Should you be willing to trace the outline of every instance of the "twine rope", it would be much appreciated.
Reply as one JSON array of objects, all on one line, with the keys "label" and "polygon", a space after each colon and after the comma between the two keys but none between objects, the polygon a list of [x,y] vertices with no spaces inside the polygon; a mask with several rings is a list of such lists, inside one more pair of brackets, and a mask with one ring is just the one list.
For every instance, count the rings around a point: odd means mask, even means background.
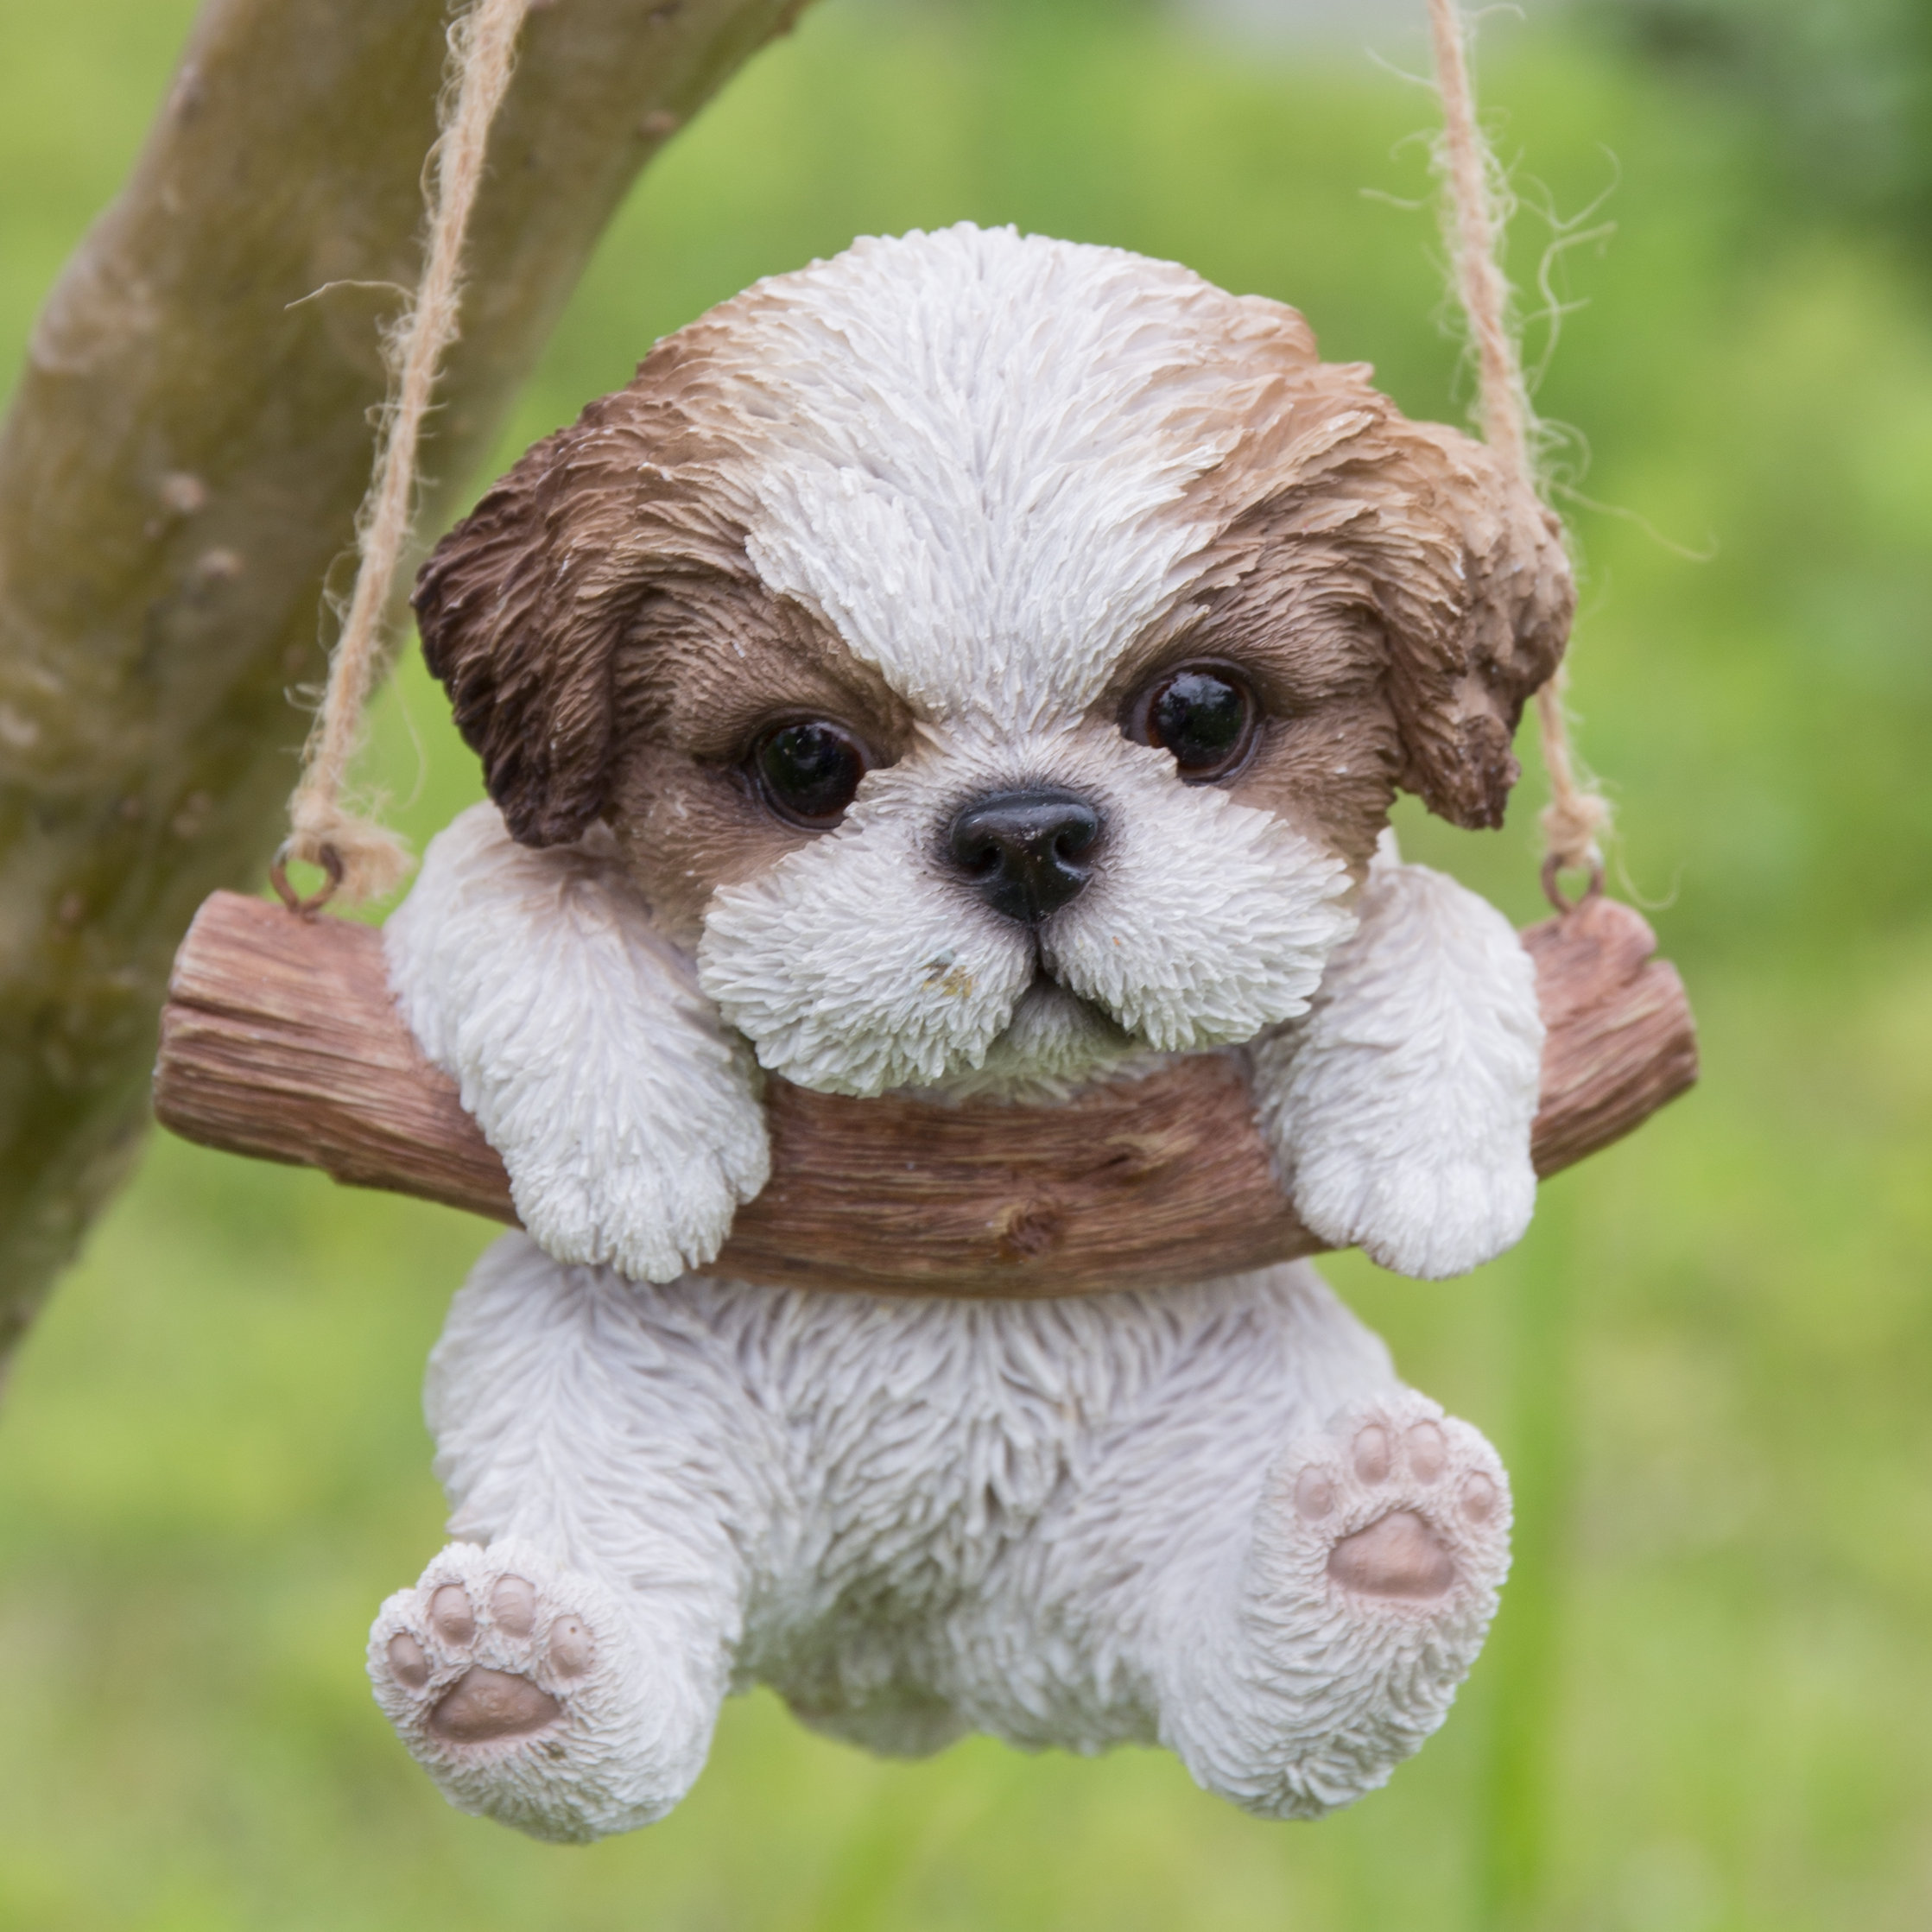
[{"label": "twine rope", "polygon": [[[1508,201],[1498,167],[1477,124],[1468,56],[1468,32],[1456,0],[1428,0],[1434,58],[1445,124],[1438,160],[1448,189],[1447,226],[1458,299],[1467,318],[1478,362],[1479,411],[1485,442],[1510,477],[1534,491],[1538,484],[1533,447],[1535,419],[1523,376],[1518,344],[1509,325],[1509,289],[1498,257]],[[1550,799],[1539,820],[1545,844],[1544,884],[1554,898],[1558,871],[1584,871],[1600,882],[1603,862],[1599,837],[1606,832],[1612,813],[1607,801],[1578,778],[1563,702],[1566,670],[1561,666],[1536,693],[1536,706]]]},{"label": "twine rope", "polygon": [[386,656],[385,620],[400,563],[409,543],[418,491],[420,444],[444,357],[459,333],[462,257],[468,225],[483,174],[489,133],[514,71],[518,35],[530,0],[477,0],[450,24],[445,78],[438,105],[439,135],[426,167],[428,222],[422,275],[409,306],[388,335],[383,349],[390,374],[372,481],[357,516],[358,567],[330,665],[323,700],[305,748],[302,775],[289,804],[291,831],[275,866],[279,886],[285,862],[294,858],[323,867],[333,883],[302,908],[311,911],[332,893],[352,903],[384,894],[401,882],[414,863],[406,844],[394,831],[347,809],[343,796],[350,767],[361,741],[364,712]]}]

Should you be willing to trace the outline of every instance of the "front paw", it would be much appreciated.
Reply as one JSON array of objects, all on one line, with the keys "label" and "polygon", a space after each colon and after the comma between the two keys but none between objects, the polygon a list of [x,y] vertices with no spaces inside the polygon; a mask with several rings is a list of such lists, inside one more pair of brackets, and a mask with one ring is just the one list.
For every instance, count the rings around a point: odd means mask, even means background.
[{"label": "front paw", "polygon": [[656,1137],[640,1147],[636,1135],[618,1135],[609,1145],[569,1138],[560,1147],[539,1138],[503,1150],[515,1205],[526,1232],[554,1258],[568,1263],[611,1266],[631,1280],[666,1283],[714,1260],[729,1235],[738,1207],[761,1190],[769,1175],[769,1145],[761,1107],[754,1094],[714,1094],[704,1120],[686,1117],[681,1134]]},{"label": "front paw", "polygon": [[1308,1228],[1337,1248],[1359,1246],[1384,1269],[1418,1279],[1440,1279],[1465,1273],[1512,1247],[1526,1230],[1534,1211],[1536,1177],[1527,1151],[1471,1159],[1445,1150],[1438,1158],[1411,1151],[1395,1156],[1360,1146],[1331,1146],[1305,1156],[1297,1164],[1292,1194],[1296,1212]]},{"label": "front paw", "polygon": [[559,1261],[612,1267],[630,1278],[666,1282],[716,1258],[739,1205],[760,1192],[769,1175],[769,1150],[754,1061],[697,988],[692,960],[656,928],[650,911],[630,884],[607,833],[597,829],[573,846],[533,851],[512,840],[494,806],[474,807],[431,844],[418,884],[384,929],[391,984],[424,1055],[459,1081],[462,1102],[504,1161],[520,1219],[536,1242]]}]

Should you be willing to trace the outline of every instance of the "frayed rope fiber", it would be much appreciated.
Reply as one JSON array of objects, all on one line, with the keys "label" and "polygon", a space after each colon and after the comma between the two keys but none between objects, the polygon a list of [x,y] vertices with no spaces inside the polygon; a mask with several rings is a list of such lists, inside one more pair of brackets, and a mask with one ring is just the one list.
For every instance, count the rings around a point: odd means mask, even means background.
[{"label": "frayed rope fiber", "polygon": [[409,542],[415,505],[420,441],[444,357],[459,333],[462,256],[468,224],[483,172],[489,133],[514,71],[517,40],[529,0],[478,0],[449,27],[449,60],[439,109],[440,134],[428,168],[430,202],[423,270],[413,301],[384,344],[392,377],[371,485],[357,517],[358,568],[331,662],[323,701],[305,748],[303,773],[289,805],[291,832],[280,857],[321,865],[331,874],[336,896],[351,903],[384,895],[406,877],[414,859],[397,833],[345,808],[342,795],[349,767],[360,742],[364,711],[385,657],[384,622],[402,559]]},{"label": "frayed rope fiber", "polygon": [[[1479,405],[1485,442],[1516,480],[1534,490],[1537,481],[1531,446],[1534,422],[1517,341],[1508,325],[1509,289],[1499,261],[1504,197],[1498,188],[1498,169],[1476,121],[1467,53],[1467,31],[1456,0],[1428,0],[1435,62],[1445,124],[1438,162],[1448,187],[1448,238],[1458,296],[1468,320],[1478,363]],[[1540,820],[1546,848],[1546,879],[1558,868],[1601,876],[1600,839],[1612,816],[1607,801],[1577,780],[1562,701],[1564,672],[1561,667],[1536,693],[1536,710],[1551,798]]]}]

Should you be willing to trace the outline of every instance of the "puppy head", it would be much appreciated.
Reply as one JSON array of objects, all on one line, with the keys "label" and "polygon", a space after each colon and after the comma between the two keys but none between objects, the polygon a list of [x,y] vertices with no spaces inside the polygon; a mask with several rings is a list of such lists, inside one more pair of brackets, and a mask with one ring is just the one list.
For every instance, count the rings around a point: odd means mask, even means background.
[{"label": "puppy head", "polygon": [[1354,366],[1324,365],[1295,312],[1122,252],[964,228],[877,242],[753,288],[658,345],[631,384],[532,450],[431,557],[415,596],[426,649],[514,835],[535,846],[569,841],[603,817],[664,925],[698,947],[705,986],[772,1069],[814,1087],[862,1093],[972,1074],[1078,1078],[1139,1047],[1179,1051],[1241,1041],[1304,1010],[1398,786],[1462,826],[1496,825],[1517,771],[1509,745],[1523,703],[1561,656],[1573,597],[1555,521],[1466,437],[1405,421]]}]

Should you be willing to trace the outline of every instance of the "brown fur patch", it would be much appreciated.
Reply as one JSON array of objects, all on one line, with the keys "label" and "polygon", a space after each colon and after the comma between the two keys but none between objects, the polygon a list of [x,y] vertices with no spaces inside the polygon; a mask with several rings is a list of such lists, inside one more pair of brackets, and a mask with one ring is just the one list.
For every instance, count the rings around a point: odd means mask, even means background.
[{"label": "brown fur patch", "polygon": [[782,715],[830,715],[852,723],[879,763],[893,762],[910,741],[907,707],[818,618],[766,592],[749,563],[730,470],[742,447],[702,425],[707,344],[722,333],[714,316],[659,345],[630,387],[590,405],[578,423],[537,443],[437,548],[421,573],[414,599],[429,667],[450,692],[458,726],[484,761],[487,787],[517,839],[538,846],[574,840],[599,815],[610,819],[636,877],[673,928],[690,934],[713,887],[755,871],[811,835],[782,824],[760,805],[738,770],[759,725]]},{"label": "brown fur patch", "polygon": [[1448,428],[1410,422],[1371,386],[1365,366],[1295,363],[1283,354],[1238,447],[1194,488],[1216,507],[1224,528],[1181,620],[1123,660],[1106,700],[1121,706],[1161,670],[1195,658],[1220,658],[1248,672],[1270,716],[1257,753],[1228,785],[1244,801],[1271,808],[1359,865],[1365,863],[1397,787],[1416,791],[1434,812],[1466,827],[1498,826],[1518,769],[1509,747],[1525,700],[1555,669],[1566,641],[1574,595],[1555,519],[1526,492],[1509,484],[1481,446]]},{"label": "brown fur patch", "polygon": [[613,694],[619,726],[605,811],[630,867],[668,931],[694,942],[705,905],[715,888],[751,876],[815,835],[776,818],[758,800],[742,768],[760,727],[783,718],[830,718],[852,727],[877,765],[896,763],[912,743],[912,718],[905,705],[817,618],[742,579],[696,575],[653,594],[618,660]]}]

